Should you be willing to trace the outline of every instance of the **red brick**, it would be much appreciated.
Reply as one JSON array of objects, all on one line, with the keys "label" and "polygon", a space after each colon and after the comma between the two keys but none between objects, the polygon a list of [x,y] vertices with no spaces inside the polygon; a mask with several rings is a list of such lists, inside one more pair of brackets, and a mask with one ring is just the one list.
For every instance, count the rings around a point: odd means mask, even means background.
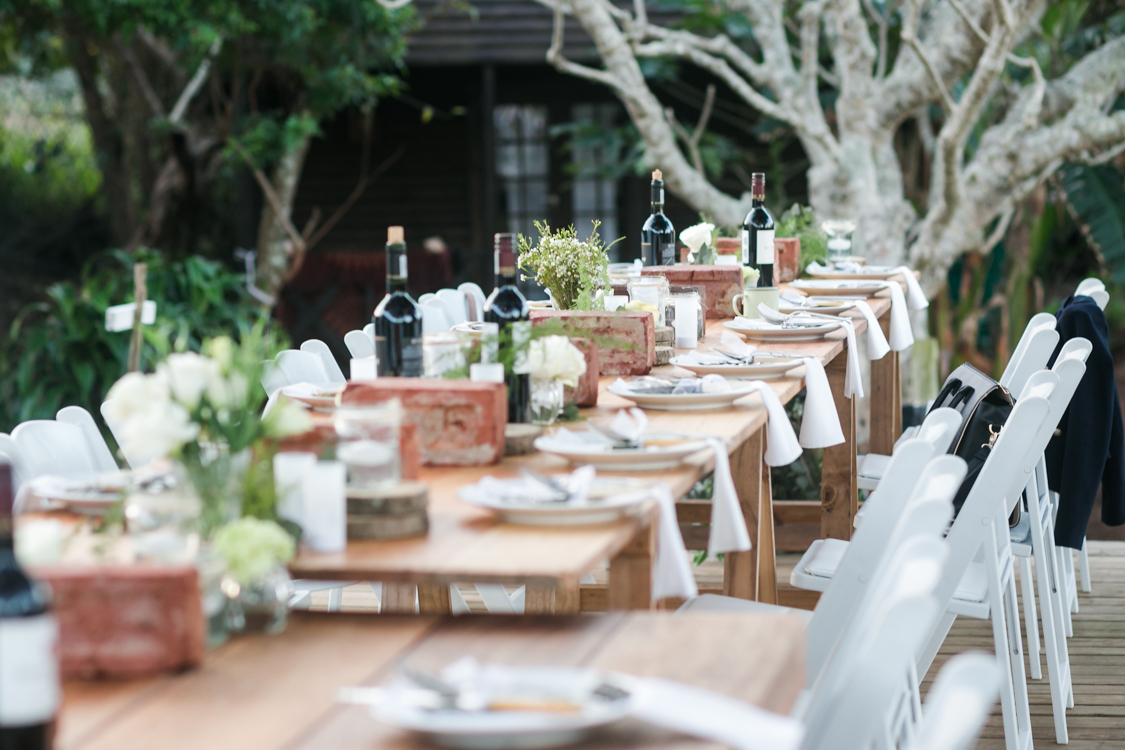
[{"label": "red brick", "polygon": [[376,403],[398,397],[405,411],[404,421],[414,427],[422,465],[481,465],[495,463],[503,457],[505,442],[504,430],[507,419],[506,387],[501,383],[487,383],[464,380],[443,380],[416,378],[387,378],[364,382],[350,382],[342,395],[342,403]]},{"label": "red brick", "polygon": [[775,284],[786,283],[794,280],[799,276],[800,238],[775,238]]},{"label": "red brick", "polygon": [[703,299],[707,318],[720,319],[732,317],[732,304],[734,296],[741,292],[743,288],[741,267],[729,265],[675,265],[643,267],[642,275],[664,275],[668,280],[670,285],[696,286],[706,290]]},{"label": "red brick", "polygon": [[59,654],[63,678],[132,678],[177,671],[200,665],[204,656],[205,627],[196,568],[136,564],[132,565],[54,565],[34,568],[33,575],[50,586],[53,593],[53,607],[60,627]]},{"label": "red brick", "polygon": [[599,389],[598,384],[600,374],[599,347],[590,340],[585,338],[573,337],[569,340],[584,354],[586,362],[586,372],[580,380],[576,388],[565,387],[564,392],[566,403],[574,403],[580,407],[596,407]]},{"label": "red brick", "polygon": [[533,325],[542,324],[551,319],[560,319],[567,334],[577,337],[589,337],[597,343],[600,375],[639,375],[648,373],[655,364],[655,322],[652,314],[640,312],[599,312],[544,310],[533,309],[530,314]]},{"label": "red brick", "polygon": [[[323,412],[311,412],[314,428],[304,433],[288,437],[280,441],[280,451],[301,451],[312,452],[322,456],[338,442],[331,415]],[[415,425],[411,423],[403,423],[400,433],[401,477],[405,480],[417,480],[420,475],[421,460]]]}]

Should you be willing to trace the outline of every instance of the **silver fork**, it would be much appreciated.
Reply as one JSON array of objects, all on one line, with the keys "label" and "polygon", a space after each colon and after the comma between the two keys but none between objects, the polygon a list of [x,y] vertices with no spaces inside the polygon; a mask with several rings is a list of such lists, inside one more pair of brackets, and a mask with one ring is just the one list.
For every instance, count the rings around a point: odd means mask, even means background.
[{"label": "silver fork", "polygon": [[643,446],[641,440],[629,438],[608,427],[603,427],[591,421],[587,423],[589,428],[613,441],[613,449],[637,449]]}]

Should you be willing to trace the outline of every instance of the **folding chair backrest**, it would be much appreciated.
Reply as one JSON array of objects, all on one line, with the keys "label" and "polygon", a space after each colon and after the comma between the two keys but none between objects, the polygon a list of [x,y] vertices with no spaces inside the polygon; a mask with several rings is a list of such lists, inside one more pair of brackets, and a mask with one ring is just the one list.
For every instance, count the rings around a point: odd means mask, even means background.
[{"label": "folding chair backrest", "polygon": [[1090,277],[1080,282],[1075,291],[1075,295],[1087,295],[1094,291],[1104,291],[1106,288],[1104,282],[1094,277]]},{"label": "folding chair backrest", "polygon": [[1023,471],[1025,461],[1038,441],[1039,433],[1050,413],[1051,378],[1057,384],[1057,376],[1046,371],[1044,382],[1025,390],[1018,400],[979,474],[946,538],[950,551],[950,560],[934,595],[943,612],[992,525],[991,521],[1001,508],[1011,508],[1028,480],[1028,474]]},{"label": "folding chair backrest", "polygon": [[344,341],[352,358],[357,359],[374,356],[374,345],[373,338],[369,336],[364,332],[360,330],[352,330],[345,334]]},{"label": "folding chair backrest", "polygon": [[364,334],[366,334],[374,343],[375,333],[375,328],[374,323],[367,323],[362,330]]},{"label": "folding chair backrest", "polygon": [[318,355],[304,351],[291,349],[280,352],[275,359],[276,365],[290,385],[304,382],[322,385],[327,385],[332,383],[329,375],[322,360]]},{"label": "folding chair backrest", "polygon": [[808,628],[806,668],[807,672],[806,685],[812,685],[821,673],[845,625],[852,618],[865,590],[890,548],[893,533],[926,466],[934,454],[934,445],[913,437],[897,448],[878,487],[865,503],[864,521],[857,529],[832,578],[832,582],[820,597]]},{"label": "folding chair backrest", "polygon": [[450,320],[451,326],[462,324],[468,321],[468,307],[465,293],[454,289],[440,289],[436,294],[438,299],[445,303]]},{"label": "folding chair backrest", "polygon": [[423,333],[434,333],[448,331],[452,325],[449,321],[446,305],[439,299],[435,297],[420,304],[423,318]]},{"label": "folding chair backrest", "polygon": [[970,750],[974,745],[997,699],[1000,677],[995,656],[971,652],[957,655],[948,661],[939,672],[923,707],[923,719],[915,740],[908,746],[908,750]]},{"label": "folding chair backrest", "polygon": [[[931,592],[940,580],[948,553],[937,528],[905,540],[892,557],[880,580],[873,585],[869,616],[849,624],[848,638],[834,654],[821,679],[814,685],[805,715],[806,734],[801,746],[805,750],[836,748],[861,748],[869,746],[900,691],[915,653],[934,627],[940,614]],[[952,493],[947,501],[952,515]]]},{"label": "folding chair backrest", "polygon": [[1095,290],[1090,292],[1086,295],[1093,299],[1100,309],[1104,311],[1104,310],[1108,303],[1109,299],[1109,295],[1107,291],[1103,289],[1104,290]]},{"label": "folding chair backrest", "polygon": [[473,321],[483,321],[483,313],[486,297],[480,286],[472,282],[466,282],[461,284],[457,287],[459,291],[465,293],[467,297],[471,298],[474,313],[471,317]]},{"label": "folding chair backrest", "polygon": [[76,425],[82,430],[88,447],[97,467],[98,471],[105,472],[116,471],[119,467],[108,445],[90,413],[85,409],[79,406],[68,406],[59,410],[56,415],[56,421]]},{"label": "folding chair backrest", "polygon": [[915,437],[931,444],[934,448],[936,455],[947,452],[963,421],[962,415],[955,409],[944,407],[940,407],[927,414]]},{"label": "folding chair backrest", "polygon": [[[1059,335],[1055,327],[1055,318],[1046,314],[1039,314],[1032,319],[1020,340],[1008,363],[999,381],[1003,385],[1015,396],[1021,393],[1029,377],[1036,372],[1045,368],[1059,340]],[[1033,326],[1038,319],[1040,324]]]},{"label": "folding chair backrest", "polygon": [[0,455],[7,459],[12,468],[13,478],[16,492],[25,480],[26,472],[24,468],[18,447],[10,435],[6,433],[0,433]]},{"label": "folding chair backrest", "polygon": [[[290,384],[284,373],[278,366],[275,360],[267,360],[262,362],[262,372],[260,376],[260,382],[267,395],[272,395],[277,389]],[[105,412],[103,403],[103,417]],[[118,441],[120,445],[120,439]]]},{"label": "folding chair backrest", "polygon": [[308,339],[301,344],[300,350],[317,356],[321,361],[331,384],[345,384],[346,379],[333,354],[325,342],[317,339]]},{"label": "folding chair backrest", "polygon": [[45,475],[53,475],[71,478],[77,478],[95,475],[99,469],[81,428],[76,425],[52,420],[32,420],[18,425],[12,433],[25,472],[24,481]]}]

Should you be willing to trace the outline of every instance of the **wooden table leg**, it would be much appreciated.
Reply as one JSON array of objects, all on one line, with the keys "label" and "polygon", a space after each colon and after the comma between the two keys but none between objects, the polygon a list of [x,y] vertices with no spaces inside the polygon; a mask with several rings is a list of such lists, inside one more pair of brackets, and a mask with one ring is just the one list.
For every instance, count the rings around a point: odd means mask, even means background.
[{"label": "wooden table leg", "polygon": [[765,430],[764,426],[729,457],[732,475],[753,548],[746,552],[724,554],[724,595],[776,604],[776,584],[775,553],[771,482],[769,468],[763,461]]},{"label": "wooden table leg", "polygon": [[418,594],[418,610],[420,614],[452,614],[450,589],[448,584],[419,584],[417,588]]},{"label": "wooden table leg", "polygon": [[639,530],[635,536],[610,562],[608,588],[608,610],[643,610],[652,608],[652,571],[655,554],[656,524],[655,518],[648,526]]},{"label": "wooden table leg", "polygon": [[527,584],[525,588],[525,597],[524,610],[525,614],[576,614],[580,612],[580,593],[578,584],[557,584],[545,583],[543,584]]},{"label": "wooden table leg", "polygon": [[416,607],[418,588],[415,584],[395,582],[396,583],[384,583],[382,589],[382,596],[380,612],[387,614],[413,614],[418,611]]},{"label": "wooden table leg", "polygon": [[846,353],[842,352],[825,367],[844,436],[844,443],[823,449],[822,467],[821,514],[821,538],[851,539],[853,520],[858,506],[858,494],[856,464],[856,416],[854,399],[844,395],[847,360]]},{"label": "wooden table leg", "polygon": [[[899,352],[890,351],[881,360],[872,360],[871,365],[870,427],[869,451],[876,454],[891,455],[895,442],[902,433],[901,374]],[[890,315],[888,311],[880,321],[884,334],[889,336]]]}]

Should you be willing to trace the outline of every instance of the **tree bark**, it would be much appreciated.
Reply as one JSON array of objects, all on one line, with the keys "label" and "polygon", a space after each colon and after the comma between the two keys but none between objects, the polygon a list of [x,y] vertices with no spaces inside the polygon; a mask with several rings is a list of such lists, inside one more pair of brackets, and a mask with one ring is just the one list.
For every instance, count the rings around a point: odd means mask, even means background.
[{"label": "tree bark", "polygon": [[[257,287],[276,298],[285,282],[290,266],[290,259],[295,251],[290,235],[284,224],[276,215],[270,201],[264,201],[258,235],[257,264]],[[295,149],[282,156],[275,166],[270,182],[279,206],[285,212],[285,219],[289,219],[303,169],[303,165],[311,140],[311,136],[305,136]]]}]

